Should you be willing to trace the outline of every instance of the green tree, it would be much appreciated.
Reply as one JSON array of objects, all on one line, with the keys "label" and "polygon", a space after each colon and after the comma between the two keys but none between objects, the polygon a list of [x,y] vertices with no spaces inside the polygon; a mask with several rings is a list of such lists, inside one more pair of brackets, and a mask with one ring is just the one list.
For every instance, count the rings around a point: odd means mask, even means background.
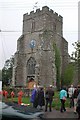
[{"label": "green tree", "polygon": [[8,86],[10,84],[12,77],[12,72],[13,62],[14,60],[12,56],[11,58],[5,61],[5,64],[2,70],[2,77],[3,87],[4,85]]},{"label": "green tree", "polygon": [[64,72],[63,78],[63,82],[62,85],[66,85],[67,86],[73,83],[74,74],[75,68],[75,67],[74,63],[70,63],[70,65],[69,63]]},{"label": "green tree", "polygon": [[75,60],[76,61],[77,61],[79,57],[80,60],[80,42],[76,42],[72,44],[74,47],[75,51],[73,53],[72,51],[72,55],[71,58]]},{"label": "green tree", "polygon": [[74,46],[75,50],[76,51],[72,53],[72,59],[74,59],[77,67],[78,73],[78,83],[80,83],[80,42],[79,41],[72,44]]}]

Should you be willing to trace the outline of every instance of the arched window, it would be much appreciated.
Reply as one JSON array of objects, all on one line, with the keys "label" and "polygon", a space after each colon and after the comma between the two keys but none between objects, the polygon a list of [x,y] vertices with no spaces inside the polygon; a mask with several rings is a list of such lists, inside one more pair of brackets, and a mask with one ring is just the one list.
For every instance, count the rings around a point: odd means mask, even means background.
[{"label": "arched window", "polygon": [[28,74],[30,75],[35,74],[35,68],[36,62],[34,58],[32,57],[31,56],[27,63],[27,69],[28,67],[27,71],[28,69]]},{"label": "arched window", "polygon": [[35,28],[35,21],[33,20],[31,24],[31,31],[34,32]]}]

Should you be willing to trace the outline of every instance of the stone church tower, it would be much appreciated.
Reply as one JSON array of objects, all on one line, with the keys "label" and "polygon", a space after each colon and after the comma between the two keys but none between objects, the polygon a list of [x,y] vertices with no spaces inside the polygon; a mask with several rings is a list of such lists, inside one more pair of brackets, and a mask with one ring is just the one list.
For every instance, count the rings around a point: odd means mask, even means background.
[{"label": "stone church tower", "polygon": [[13,70],[12,85],[15,86],[20,86],[27,87],[29,82],[31,81],[35,81],[36,84],[41,84],[39,85],[47,86],[51,84],[56,86],[56,75],[55,56],[55,51],[53,47],[53,43],[55,43],[60,52],[61,62],[61,75],[64,70],[67,64],[68,60],[68,43],[63,37],[63,18],[52,10],[50,9],[46,6],[45,6],[41,9],[43,10],[37,9],[36,12],[32,11],[28,15],[27,13],[23,15],[23,32],[20,38],[18,39],[17,44],[17,50],[14,56],[14,65]]}]

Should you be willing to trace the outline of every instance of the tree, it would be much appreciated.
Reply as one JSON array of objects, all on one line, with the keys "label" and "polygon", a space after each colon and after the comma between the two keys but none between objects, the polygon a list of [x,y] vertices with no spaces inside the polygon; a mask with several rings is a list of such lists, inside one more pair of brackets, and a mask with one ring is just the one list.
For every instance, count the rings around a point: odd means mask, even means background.
[{"label": "tree", "polygon": [[80,59],[80,42],[76,42],[72,44],[74,47],[75,51],[73,52],[72,53],[72,57],[71,55],[72,59],[77,60],[78,60],[79,57]]},{"label": "tree", "polygon": [[12,77],[12,71],[14,59],[13,56],[11,58],[5,61],[5,64],[2,70],[2,77],[3,87],[4,85],[8,86],[10,84]]},{"label": "tree", "polygon": [[74,63],[70,63],[70,65],[69,63],[64,72],[62,85],[64,85],[68,86],[73,83],[74,74],[75,70],[75,64]]},{"label": "tree", "polygon": [[74,59],[77,66],[78,74],[78,81],[80,84],[80,42],[79,41],[72,44],[74,47],[75,48],[75,52],[72,53],[72,59]]},{"label": "tree", "polygon": [[[67,67],[64,72],[63,79],[63,80],[62,84],[67,86],[73,83],[74,82],[75,74],[76,72],[76,75],[78,70],[78,81],[80,81],[80,43],[78,42],[76,42],[72,44],[74,47],[75,51],[73,53],[72,51],[71,60],[73,60],[73,62],[69,63]],[[77,82],[77,81],[76,80],[76,82]]]}]

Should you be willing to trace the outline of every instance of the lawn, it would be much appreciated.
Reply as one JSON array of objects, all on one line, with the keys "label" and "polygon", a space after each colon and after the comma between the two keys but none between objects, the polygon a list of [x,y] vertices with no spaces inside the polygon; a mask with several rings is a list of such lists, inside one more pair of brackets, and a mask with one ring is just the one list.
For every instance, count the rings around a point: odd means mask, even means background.
[{"label": "lawn", "polygon": [[[22,97],[22,102],[26,104],[30,104],[30,97]],[[18,102],[18,97],[14,97],[16,98],[13,98],[13,101]],[[11,101],[11,98],[8,98],[8,101]]]},{"label": "lawn", "polygon": [[[59,97],[59,92],[56,91],[54,97],[53,98],[52,107],[58,110],[59,110],[61,105]],[[22,97],[22,102],[26,104],[31,104],[30,101],[30,97]],[[66,103],[66,107],[69,107],[69,98],[67,98]],[[18,102],[18,97],[15,97],[13,100],[16,102]],[[11,98],[8,98],[8,101],[11,101]]]}]

